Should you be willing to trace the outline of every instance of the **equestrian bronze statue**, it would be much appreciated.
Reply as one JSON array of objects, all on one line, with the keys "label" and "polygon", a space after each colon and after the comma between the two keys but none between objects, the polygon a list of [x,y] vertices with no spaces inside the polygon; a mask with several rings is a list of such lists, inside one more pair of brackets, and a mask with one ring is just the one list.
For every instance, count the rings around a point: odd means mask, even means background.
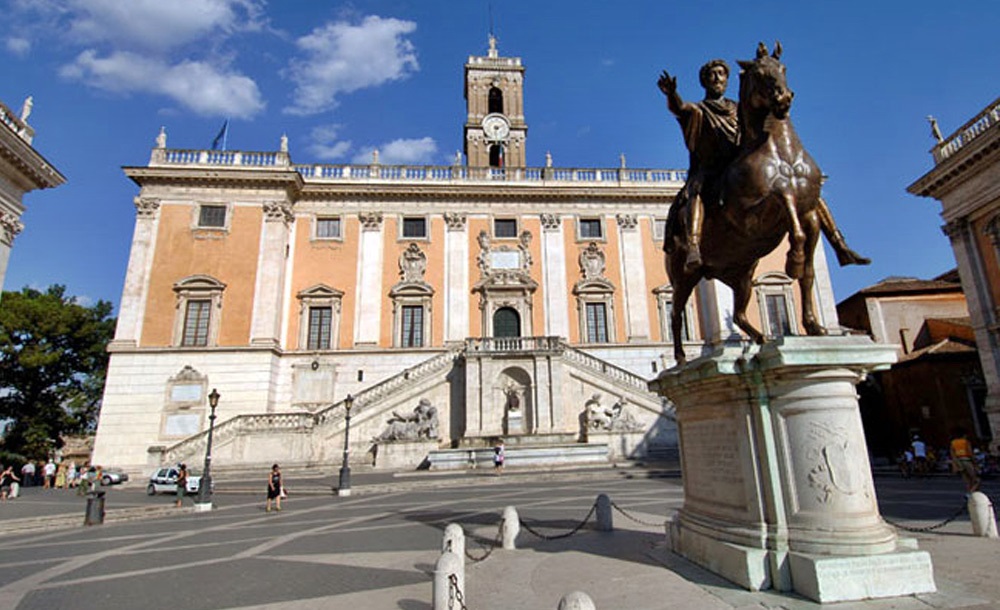
[{"label": "equestrian bronze statue", "polygon": [[702,278],[719,280],[734,290],[734,323],[754,341],[762,344],[765,336],[747,320],[746,311],[752,292],[753,278],[759,259],[774,251],[788,235],[789,247],[784,272],[799,283],[802,305],[802,324],[809,335],[823,335],[827,332],[816,319],[812,294],[814,279],[813,255],[821,232],[827,236],[841,265],[870,263],[848,247],[820,193],[823,176],[821,170],[802,145],[789,118],[793,94],[786,84],[785,67],[779,60],[783,49],[778,42],[771,56],[762,42],[753,61],[741,61],[739,103],[724,98],[730,70],[723,60],[712,60],[701,69],[700,80],[707,93],[701,103],[684,102],[677,93],[676,80],[664,70],[657,84],[667,98],[667,106],[680,123],[690,155],[689,178],[669,211],[664,244],[667,272],[674,291],[671,325],[675,359],[680,366],[686,362],[681,339],[682,314],[693,290]]}]

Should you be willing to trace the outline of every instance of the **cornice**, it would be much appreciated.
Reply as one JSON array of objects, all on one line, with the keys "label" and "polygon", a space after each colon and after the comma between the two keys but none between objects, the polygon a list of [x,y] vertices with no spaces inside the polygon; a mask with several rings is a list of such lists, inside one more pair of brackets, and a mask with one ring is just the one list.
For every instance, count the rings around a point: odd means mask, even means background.
[{"label": "cornice", "polygon": [[368,184],[306,184],[299,196],[302,201],[323,201],[333,199],[340,201],[367,201],[378,200],[397,201],[422,200],[474,202],[510,202],[533,203],[552,201],[565,202],[611,202],[616,201],[647,204],[652,203],[668,204],[673,201],[681,185],[655,188],[644,187],[634,188],[619,186],[601,188],[588,185],[556,186],[542,186],[535,184],[516,185],[512,184],[492,185],[465,184],[460,185]]},{"label": "cornice", "polygon": [[1000,124],[996,124],[987,132],[979,135],[968,145],[964,147],[929,171],[907,188],[908,193],[919,196],[940,199],[967,179],[980,171],[984,165],[1000,164]]},{"label": "cornice", "polygon": [[292,169],[278,170],[211,168],[124,166],[123,171],[137,186],[161,185],[229,187],[258,188],[281,188],[287,192],[289,199],[296,199],[306,183],[301,175]]},{"label": "cornice", "polygon": [[11,130],[6,128],[0,130],[0,157],[9,164],[20,174],[8,178],[25,191],[56,187],[66,182],[66,178],[29,144]]}]

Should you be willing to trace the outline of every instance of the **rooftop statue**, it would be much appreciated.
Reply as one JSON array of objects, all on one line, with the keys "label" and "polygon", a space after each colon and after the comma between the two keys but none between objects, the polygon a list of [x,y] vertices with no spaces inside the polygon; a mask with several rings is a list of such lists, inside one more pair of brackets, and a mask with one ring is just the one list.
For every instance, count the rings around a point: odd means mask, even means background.
[{"label": "rooftop statue", "polygon": [[740,97],[738,104],[724,97],[730,70],[723,60],[713,60],[701,68],[700,81],[706,92],[703,102],[685,102],[677,92],[676,78],[663,71],[657,85],[667,98],[667,106],[680,123],[690,155],[689,178],[669,211],[664,246],[667,270],[675,297],[671,323],[675,359],[679,365],[686,361],[681,338],[681,316],[692,291],[702,278],[718,279],[734,290],[734,323],[757,343],[763,342],[765,336],[747,321],[746,311],[752,291],[753,276],[759,259],[776,249],[788,234],[790,245],[785,267],[786,275],[799,281],[802,298],[802,324],[810,335],[827,334],[816,318],[812,296],[814,278],[813,255],[821,231],[827,237],[841,265],[870,263],[848,247],[820,193],[823,173],[802,145],[788,117],[794,93],[787,86],[780,42],[770,56],[762,42],[753,61],[740,61]]}]

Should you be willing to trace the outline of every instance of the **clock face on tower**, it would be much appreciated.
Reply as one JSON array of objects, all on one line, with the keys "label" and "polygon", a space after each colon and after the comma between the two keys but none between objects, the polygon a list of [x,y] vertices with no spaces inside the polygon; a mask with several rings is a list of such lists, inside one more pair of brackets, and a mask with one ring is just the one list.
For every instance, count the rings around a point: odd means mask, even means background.
[{"label": "clock face on tower", "polygon": [[482,126],[485,136],[488,140],[497,141],[505,139],[509,133],[509,124],[507,118],[498,113],[492,113],[483,118]]}]

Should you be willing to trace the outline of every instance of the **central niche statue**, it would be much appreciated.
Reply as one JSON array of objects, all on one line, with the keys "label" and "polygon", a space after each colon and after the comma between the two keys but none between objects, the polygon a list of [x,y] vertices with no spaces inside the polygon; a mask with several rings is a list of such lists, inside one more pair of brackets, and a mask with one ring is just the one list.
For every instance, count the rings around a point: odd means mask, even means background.
[{"label": "central niche statue", "polygon": [[724,98],[730,70],[723,60],[713,60],[701,68],[700,80],[707,93],[701,103],[684,102],[677,92],[676,79],[664,70],[657,84],[666,97],[669,110],[678,118],[690,156],[688,179],[669,211],[664,242],[667,272],[676,297],[670,321],[676,362],[682,366],[686,361],[681,338],[682,315],[691,292],[702,278],[719,279],[734,291],[734,323],[757,343],[762,343],[765,336],[747,321],[746,310],[751,296],[753,276],[759,260],[778,247],[787,234],[790,244],[785,267],[786,274],[800,283],[803,325],[810,336],[827,334],[816,318],[812,296],[814,279],[813,256],[821,231],[833,246],[841,265],[870,263],[848,247],[820,193],[822,173],[797,136],[789,118],[793,94],[787,86],[780,42],[769,57],[765,44],[759,44],[754,61],[741,61],[739,104]]}]

